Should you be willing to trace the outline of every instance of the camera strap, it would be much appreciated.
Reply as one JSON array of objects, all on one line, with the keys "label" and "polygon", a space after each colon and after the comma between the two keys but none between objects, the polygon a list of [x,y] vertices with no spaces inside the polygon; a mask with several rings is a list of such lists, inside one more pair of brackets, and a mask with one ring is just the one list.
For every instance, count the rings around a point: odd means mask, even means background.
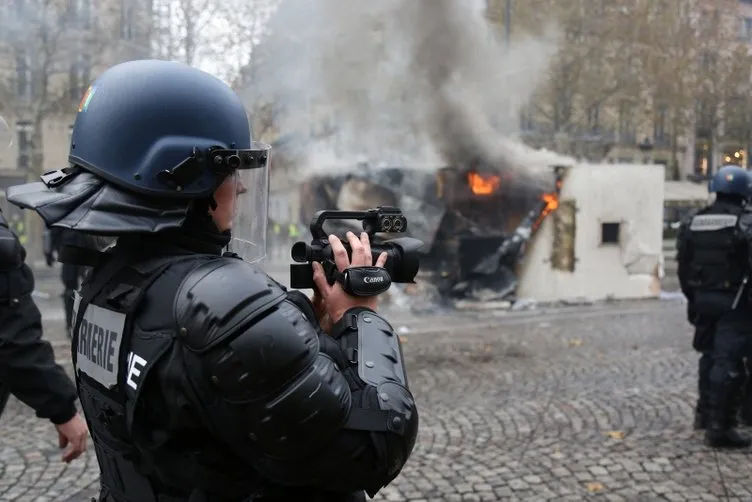
[{"label": "camera strap", "polygon": [[392,283],[390,274],[387,270],[381,267],[367,266],[351,267],[341,272],[334,270],[332,276],[340,284],[345,292],[353,296],[364,297],[376,296],[388,290]]}]

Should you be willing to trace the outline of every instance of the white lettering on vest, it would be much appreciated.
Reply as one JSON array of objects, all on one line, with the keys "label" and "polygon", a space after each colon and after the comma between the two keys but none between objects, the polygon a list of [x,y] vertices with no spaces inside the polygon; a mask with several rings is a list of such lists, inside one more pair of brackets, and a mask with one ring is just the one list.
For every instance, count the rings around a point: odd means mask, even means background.
[{"label": "white lettering on vest", "polygon": [[[119,367],[120,350],[122,342],[122,336],[126,318],[125,314],[119,313],[91,304],[86,307],[78,329],[76,371],[87,375],[105,387],[110,389],[116,386]],[[81,299],[77,297],[74,303],[74,313],[77,315]]]},{"label": "white lettering on vest", "polygon": [[141,370],[147,365],[147,361],[138,355],[132,352],[128,353],[127,362],[128,368],[126,384],[134,390],[138,390],[138,378],[141,374]]},{"label": "white lettering on vest", "polygon": [[739,217],[735,215],[717,215],[711,214],[709,215],[698,215],[693,218],[690,225],[690,230],[700,232],[718,231],[727,228],[732,228],[736,226]]}]

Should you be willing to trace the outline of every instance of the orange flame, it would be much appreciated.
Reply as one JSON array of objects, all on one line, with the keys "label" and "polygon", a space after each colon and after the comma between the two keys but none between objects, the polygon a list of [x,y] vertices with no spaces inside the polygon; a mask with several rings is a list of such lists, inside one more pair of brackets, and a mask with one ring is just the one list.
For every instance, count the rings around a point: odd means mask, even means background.
[{"label": "orange flame", "polygon": [[534,229],[537,229],[546,217],[548,215],[559,207],[559,195],[555,192],[548,193],[541,194],[541,200],[546,203],[546,205],[541,212],[536,221],[534,225]]},{"label": "orange flame", "polygon": [[501,186],[501,178],[497,175],[487,175],[485,176],[475,172],[470,172],[467,176],[468,184],[475,195],[489,195],[494,193]]}]

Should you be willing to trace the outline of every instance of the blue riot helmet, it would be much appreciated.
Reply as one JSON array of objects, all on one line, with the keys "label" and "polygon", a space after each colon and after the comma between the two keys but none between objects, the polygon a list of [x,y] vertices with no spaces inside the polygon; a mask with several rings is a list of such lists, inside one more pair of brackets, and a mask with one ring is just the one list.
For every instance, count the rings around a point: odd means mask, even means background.
[{"label": "blue riot helmet", "polygon": [[49,226],[68,228],[92,234],[117,236],[131,233],[154,232],[182,226],[193,212],[215,207],[214,194],[220,186],[233,185],[232,250],[251,261],[264,257],[267,216],[269,171],[271,146],[253,142],[245,108],[236,93],[221,80],[203,71],[181,63],[155,60],[138,60],[117,65],[105,71],[88,89],[80,102],[71,137],[68,168],[43,174],[42,182],[12,187],[8,191],[9,202],[36,210]]},{"label": "blue riot helmet", "polygon": [[738,196],[745,200],[752,196],[752,179],[746,170],[736,165],[727,165],[720,168],[711,179],[709,185],[709,193],[732,195]]}]

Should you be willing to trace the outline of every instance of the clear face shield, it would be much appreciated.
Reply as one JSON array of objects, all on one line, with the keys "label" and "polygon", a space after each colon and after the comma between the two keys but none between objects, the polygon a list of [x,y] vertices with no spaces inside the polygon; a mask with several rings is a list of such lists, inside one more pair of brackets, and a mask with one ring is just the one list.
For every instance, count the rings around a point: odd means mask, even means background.
[{"label": "clear face shield", "polygon": [[269,176],[271,161],[271,146],[263,143],[253,142],[250,150],[243,150],[241,154],[247,156],[244,160],[225,183],[230,185],[225,188],[232,190],[233,208],[231,230],[231,240],[228,246],[229,251],[237,254],[244,260],[252,263],[262,261],[266,256],[266,241],[268,217],[269,189]]}]

